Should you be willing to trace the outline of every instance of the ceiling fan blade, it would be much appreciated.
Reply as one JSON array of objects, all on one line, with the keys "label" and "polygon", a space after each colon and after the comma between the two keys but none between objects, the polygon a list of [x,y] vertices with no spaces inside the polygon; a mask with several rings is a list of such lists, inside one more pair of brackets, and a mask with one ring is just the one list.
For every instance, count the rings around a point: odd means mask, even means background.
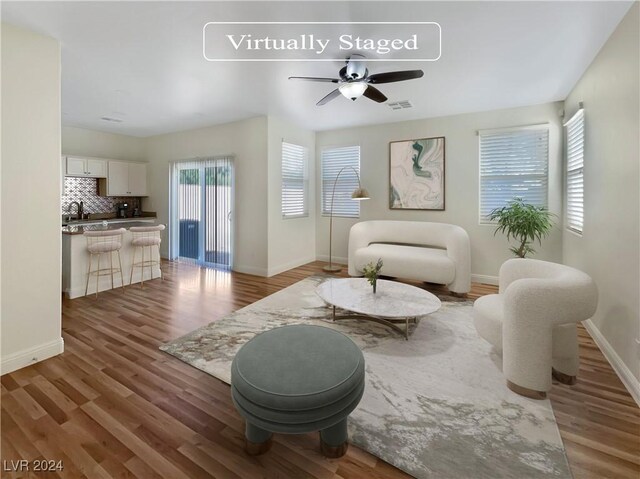
[{"label": "ceiling fan blade", "polygon": [[341,81],[338,79],[329,78],[315,77],[300,77],[292,76],[288,78],[290,79],[307,81],[316,82],[325,82],[338,83]]},{"label": "ceiling fan blade", "polygon": [[319,106],[325,105],[327,103],[331,101],[337,97],[341,94],[339,89],[335,89],[319,101],[318,101],[316,105]]},{"label": "ceiling fan blade", "polygon": [[383,103],[383,102],[387,101],[387,97],[381,92],[370,84],[364,92],[363,95],[364,96],[370,99],[379,103]]},{"label": "ceiling fan blade", "polygon": [[422,70],[406,70],[408,71],[403,71],[380,73],[371,75],[365,80],[369,83],[375,84],[388,83],[403,81],[412,79],[421,78],[424,74]]}]

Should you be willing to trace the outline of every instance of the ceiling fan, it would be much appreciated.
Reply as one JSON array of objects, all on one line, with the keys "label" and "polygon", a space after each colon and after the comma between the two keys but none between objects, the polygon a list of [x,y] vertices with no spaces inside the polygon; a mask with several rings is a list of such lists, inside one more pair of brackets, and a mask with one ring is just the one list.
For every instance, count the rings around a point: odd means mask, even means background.
[{"label": "ceiling fan", "polygon": [[338,84],[339,86],[334,90],[317,102],[316,106],[322,106],[336,98],[341,94],[346,97],[354,101],[361,96],[364,96],[379,103],[385,102],[387,98],[383,93],[373,86],[373,84],[379,84],[396,82],[419,78],[421,78],[424,74],[422,70],[411,70],[380,73],[370,75],[363,60],[366,58],[363,55],[353,54],[346,60],[346,64],[339,72],[340,78],[302,77],[291,76],[289,79],[317,82],[324,82]]}]

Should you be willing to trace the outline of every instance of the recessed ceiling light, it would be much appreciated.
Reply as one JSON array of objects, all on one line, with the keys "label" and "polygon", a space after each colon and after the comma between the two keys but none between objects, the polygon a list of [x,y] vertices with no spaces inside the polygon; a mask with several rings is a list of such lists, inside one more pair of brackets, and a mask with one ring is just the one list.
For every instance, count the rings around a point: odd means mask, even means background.
[{"label": "recessed ceiling light", "polygon": [[386,104],[393,110],[398,110],[411,108],[413,107],[412,103],[408,100],[401,100],[403,101],[399,101],[388,103]]},{"label": "recessed ceiling light", "polygon": [[109,117],[101,117],[101,120],[109,122],[120,123],[121,123],[124,121],[121,119]]}]

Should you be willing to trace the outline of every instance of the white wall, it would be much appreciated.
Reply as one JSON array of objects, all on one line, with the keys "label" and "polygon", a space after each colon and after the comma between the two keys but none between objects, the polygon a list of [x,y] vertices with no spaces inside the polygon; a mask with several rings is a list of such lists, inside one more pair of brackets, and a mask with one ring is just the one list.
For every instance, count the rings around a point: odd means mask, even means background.
[{"label": "white wall", "polygon": [[111,159],[115,159],[131,161],[140,161],[145,160],[147,139],[119,134],[115,134],[67,126],[62,126],[62,154],[69,155],[88,156]]},{"label": "white wall", "polygon": [[[597,337],[601,335],[601,347],[621,375],[635,380],[636,399],[640,401],[640,346],[636,341],[640,336],[640,310],[639,306],[640,276],[639,190],[640,186],[639,117],[639,68],[639,20],[640,6],[635,3],[567,98],[565,104],[568,119],[577,110],[579,102],[584,102],[585,114],[585,209],[583,237],[565,231],[563,243],[563,257],[565,263],[583,270],[593,277],[599,288],[599,307],[591,323],[598,330],[590,332]],[[620,359],[624,364],[621,370]]]},{"label": "white wall", "polygon": [[2,23],[1,65],[2,69],[1,144],[2,166],[1,189],[2,228],[1,233],[1,277],[2,293],[0,329],[1,367],[3,374],[62,352],[63,346],[61,335],[61,295],[60,170],[60,50],[58,41]]},{"label": "white wall", "polygon": [[[168,223],[170,161],[191,159],[197,157],[224,155],[233,155],[235,159],[235,221],[234,230],[235,236],[234,269],[238,271],[265,276],[268,268],[267,173],[267,117],[260,117],[201,129],[167,134],[147,138],[146,158],[149,163],[148,174],[149,198],[143,200],[143,208],[148,211],[157,211],[159,222]],[[168,256],[168,241],[163,241],[163,256]]]},{"label": "white wall", "polygon": [[[479,152],[477,130],[550,122],[549,179],[549,209],[560,216],[562,200],[561,195],[562,182],[561,155],[562,134],[560,113],[562,102],[495,111],[320,132],[316,136],[317,163],[316,172],[316,188],[321,191],[320,181],[321,151],[324,147],[361,145],[361,178],[363,187],[368,189],[372,199],[361,203],[361,215],[360,219],[334,218],[333,256],[346,263],[349,228],[356,222],[371,219],[389,219],[443,222],[460,225],[468,232],[471,241],[472,271],[475,280],[491,280],[482,276],[496,277],[500,266],[512,254],[508,251],[509,243],[500,235],[494,237],[494,227],[479,224]],[[440,136],[446,137],[445,152],[445,211],[401,211],[389,209],[389,141]],[[560,226],[556,226],[550,235],[537,250],[536,258],[559,262],[561,258],[562,231]],[[328,255],[329,218],[321,216],[318,201],[316,236],[318,258],[325,260]]]},{"label": "white wall", "polygon": [[[315,228],[315,135],[313,131],[304,130],[289,122],[273,117],[268,117],[268,207],[269,211],[268,234],[268,276],[274,275],[292,268],[315,260],[316,251]],[[281,195],[282,177],[281,173],[282,155],[282,141],[307,147],[309,151],[309,171],[309,217],[302,218],[283,219],[281,209]]]}]

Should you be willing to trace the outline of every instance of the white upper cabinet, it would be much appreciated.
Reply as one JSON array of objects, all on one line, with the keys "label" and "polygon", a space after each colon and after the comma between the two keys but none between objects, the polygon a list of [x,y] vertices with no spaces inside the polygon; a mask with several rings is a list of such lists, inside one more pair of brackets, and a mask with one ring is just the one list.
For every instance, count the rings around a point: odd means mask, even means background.
[{"label": "white upper cabinet", "polygon": [[147,165],[143,163],[135,163],[119,161],[109,161],[107,167],[107,179],[100,182],[100,194],[108,196],[147,196]]},{"label": "white upper cabinet", "polygon": [[86,176],[86,160],[82,158],[66,157],[66,176]]},{"label": "white upper cabinet", "polygon": [[66,156],[66,169],[65,176],[83,177],[106,178],[107,176],[107,161],[103,159]]},{"label": "white upper cabinet", "polygon": [[140,163],[129,163],[129,193],[134,196],[147,196],[147,165]]},{"label": "white upper cabinet", "polygon": [[124,162],[110,161],[108,165],[107,188],[107,196],[125,196],[129,194],[129,163]]},{"label": "white upper cabinet", "polygon": [[87,161],[87,174],[94,177],[107,177],[107,163],[105,160],[88,158]]}]

